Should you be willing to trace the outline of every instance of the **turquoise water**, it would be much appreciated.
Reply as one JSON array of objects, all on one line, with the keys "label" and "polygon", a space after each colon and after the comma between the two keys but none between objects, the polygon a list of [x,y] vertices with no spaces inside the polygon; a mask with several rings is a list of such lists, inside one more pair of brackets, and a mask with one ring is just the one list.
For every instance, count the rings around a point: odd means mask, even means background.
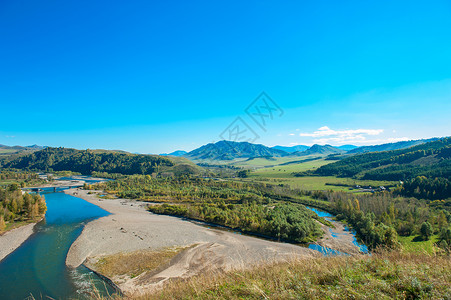
[{"label": "turquoise water", "polygon": [[[316,250],[323,254],[328,255],[337,255],[344,254],[342,252],[325,247],[318,245],[314,244],[310,244],[308,248]],[[360,250],[360,251],[364,253],[368,253],[369,252],[367,246],[357,241],[355,231],[348,230],[350,229],[346,226],[344,227],[345,231],[350,232],[353,237],[353,244],[357,246]],[[314,212],[320,217],[325,217],[323,218],[330,220],[335,217],[331,214],[313,207],[305,206],[308,209]],[[335,232],[332,228],[329,230],[333,238],[338,238],[340,234],[340,233]]]},{"label": "turquoise water", "polygon": [[71,245],[80,234],[85,224],[94,219],[110,214],[102,209],[81,199],[59,192],[44,192],[40,193],[45,196],[48,209],[44,220],[35,226],[35,233],[16,250],[0,262],[0,299],[4,300],[15,299],[23,299],[31,295],[37,299],[44,299],[48,296],[55,299],[86,298],[94,285],[102,294],[113,293],[114,289],[86,268],[82,266],[76,269],[68,269],[65,264],[66,255]]}]

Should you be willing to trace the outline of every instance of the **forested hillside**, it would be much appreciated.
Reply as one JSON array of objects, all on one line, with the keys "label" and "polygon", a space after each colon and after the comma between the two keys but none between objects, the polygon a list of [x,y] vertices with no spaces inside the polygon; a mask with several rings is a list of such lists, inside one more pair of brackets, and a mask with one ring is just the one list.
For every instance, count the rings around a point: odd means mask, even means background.
[{"label": "forested hillside", "polygon": [[423,144],[429,142],[438,140],[438,138],[432,138],[430,139],[413,140],[407,141],[403,141],[392,143],[388,143],[379,145],[367,146],[363,146],[348,150],[348,154],[358,154],[370,152],[376,152],[396,150],[404,149]]},{"label": "forested hillside", "polygon": [[200,160],[232,160],[236,158],[264,157],[266,156],[275,157],[279,157],[288,155],[288,153],[284,151],[272,148],[267,147],[263,145],[244,142],[220,141],[216,143],[211,143],[203,146],[188,153],[184,156],[191,159]]},{"label": "forested hillside", "polygon": [[334,163],[323,166],[314,171],[313,174],[324,176],[331,176],[350,177],[375,180],[405,180],[414,178],[418,176],[424,176],[430,178],[440,177],[449,179],[451,175],[451,138],[444,138],[439,140],[412,147],[407,149],[369,153],[348,157]]},{"label": "forested hillside", "polygon": [[26,170],[57,171],[69,171],[78,172],[85,175],[89,175],[93,172],[101,172],[127,174],[151,174],[159,171],[166,167],[171,167],[175,165],[170,159],[158,156],[129,154],[111,152],[103,153],[98,153],[88,150],[79,150],[67,148],[47,148],[40,151],[13,159],[13,160],[3,162],[2,168],[10,168]]}]

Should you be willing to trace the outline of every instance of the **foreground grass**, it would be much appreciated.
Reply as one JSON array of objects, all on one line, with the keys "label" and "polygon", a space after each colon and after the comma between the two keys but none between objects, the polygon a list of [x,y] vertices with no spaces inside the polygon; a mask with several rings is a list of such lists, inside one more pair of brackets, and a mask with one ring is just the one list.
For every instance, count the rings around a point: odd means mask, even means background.
[{"label": "foreground grass", "polygon": [[147,271],[150,271],[158,268],[158,267],[167,263],[180,252],[188,247],[172,247],[157,251],[143,250],[104,256],[94,262],[89,263],[96,271],[111,279],[115,276],[127,275],[132,278],[137,276]]},{"label": "foreground grass", "polygon": [[136,297],[128,297],[127,299],[257,299],[396,299],[449,299],[451,295],[451,261],[449,257],[444,257],[414,254],[394,253],[375,254],[371,256],[349,257],[325,257],[314,259],[297,260],[286,263],[279,263],[257,267],[246,271],[235,271],[218,274],[204,274],[185,281],[173,281],[165,285],[164,289],[155,294]]}]

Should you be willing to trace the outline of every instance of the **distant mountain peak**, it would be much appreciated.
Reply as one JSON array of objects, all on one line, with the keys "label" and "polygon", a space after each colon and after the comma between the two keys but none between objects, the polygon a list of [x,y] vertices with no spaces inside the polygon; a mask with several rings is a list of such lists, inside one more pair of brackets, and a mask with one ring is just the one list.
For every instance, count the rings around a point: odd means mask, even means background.
[{"label": "distant mountain peak", "polygon": [[17,145],[13,146],[9,146],[0,144],[0,149],[7,150],[9,155],[14,154],[26,152],[31,152],[41,150],[46,148],[46,146],[41,146],[34,144],[35,145],[25,146],[19,146]]},{"label": "distant mountain peak", "polygon": [[174,151],[170,153],[163,153],[159,155],[166,156],[177,156],[175,157],[183,156],[189,152],[182,150],[177,150],[175,151]]},{"label": "distant mountain peak", "polygon": [[259,144],[254,144],[247,142],[236,142],[223,140],[215,143],[210,143],[194,150],[183,156],[191,159],[202,160],[208,159],[213,160],[232,160],[236,158],[267,157],[279,157],[288,155],[288,153],[284,151],[272,148]]},{"label": "distant mountain peak", "polygon": [[357,146],[348,144],[346,145],[337,146],[336,148],[338,148],[342,150],[347,151],[353,150],[354,149],[359,147]]},{"label": "distant mountain peak", "polygon": [[291,155],[293,155],[297,156],[316,155],[323,155],[338,154],[345,153],[345,151],[336,147],[327,144],[325,145],[314,144],[308,149],[304,151],[300,152],[296,152]]},{"label": "distant mountain peak", "polygon": [[272,149],[275,149],[283,151],[290,153],[297,152],[297,151],[301,152],[306,150],[310,147],[305,145],[286,146],[281,146],[277,145],[277,146],[272,147]]}]

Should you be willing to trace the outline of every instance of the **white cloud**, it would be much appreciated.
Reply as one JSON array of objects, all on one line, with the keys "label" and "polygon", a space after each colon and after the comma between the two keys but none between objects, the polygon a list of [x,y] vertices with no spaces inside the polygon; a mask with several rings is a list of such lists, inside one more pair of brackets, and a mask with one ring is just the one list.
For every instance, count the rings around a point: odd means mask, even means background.
[{"label": "white cloud", "polygon": [[383,133],[383,129],[354,129],[338,130],[334,130],[326,126],[322,126],[317,130],[312,133],[300,133],[299,136],[304,137],[310,137],[314,138],[312,142],[319,144],[325,144],[329,143],[338,144],[351,143],[360,144],[378,141],[375,139],[368,140],[367,136],[375,136],[379,135]]},{"label": "white cloud", "polygon": [[335,130],[331,129],[327,126],[325,126],[321,127],[312,133],[300,133],[299,135],[303,137],[313,137],[334,136],[342,137],[360,135],[362,134],[367,135],[372,135],[372,136],[381,134],[383,131],[383,129],[364,129],[342,130]]},{"label": "white cloud", "polygon": [[367,138],[360,136],[358,136],[354,138],[327,138],[315,139],[312,141],[316,144],[331,144],[338,145],[345,144],[368,145],[373,145],[387,143],[392,143],[402,141],[407,141],[412,139],[405,137],[396,138],[376,139],[365,139]]}]

